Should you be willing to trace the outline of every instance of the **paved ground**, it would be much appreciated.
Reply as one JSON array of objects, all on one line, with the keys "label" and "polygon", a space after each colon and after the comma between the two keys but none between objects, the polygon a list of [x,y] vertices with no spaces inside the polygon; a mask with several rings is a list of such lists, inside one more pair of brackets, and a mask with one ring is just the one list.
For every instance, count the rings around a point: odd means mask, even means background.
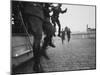
[{"label": "paved ground", "polygon": [[[77,70],[90,69],[94,69],[96,68],[95,55],[96,57],[95,52],[95,39],[81,38],[72,38],[70,42],[68,44],[67,39],[64,41],[64,44],[62,44],[61,39],[59,37],[55,37],[54,40],[54,42],[56,46],[56,48],[53,48],[49,47],[47,51],[47,53],[50,58],[50,60],[47,60],[43,58],[41,59],[41,63],[44,71],[46,72],[59,71],[64,71]],[[29,61],[26,63],[22,65],[16,69],[16,73],[31,73],[35,71],[32,70],[33,62],[31,59],[30,61]]]}]

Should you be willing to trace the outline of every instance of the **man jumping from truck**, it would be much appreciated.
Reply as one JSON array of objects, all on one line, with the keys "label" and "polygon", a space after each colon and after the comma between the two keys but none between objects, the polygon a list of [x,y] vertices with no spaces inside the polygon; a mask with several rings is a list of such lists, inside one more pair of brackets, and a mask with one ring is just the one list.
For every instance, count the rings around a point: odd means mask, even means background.
[{"label": "man jumping from truck", "polygon": [[[58,6],[57,7],[53,7],[52,9],[53,13],[51,17],[52,22],[56,30],[56,22],[59,28],[58,32],[58,36],[60,36],[61,26],[59,19],[59,14],[62,13],[62,14],[66,12],[67,10],[67,8],[64,10],[61,9],[62,4],[58,4]],[[54,33],[54,35],[55,35],[55,34]]]}]

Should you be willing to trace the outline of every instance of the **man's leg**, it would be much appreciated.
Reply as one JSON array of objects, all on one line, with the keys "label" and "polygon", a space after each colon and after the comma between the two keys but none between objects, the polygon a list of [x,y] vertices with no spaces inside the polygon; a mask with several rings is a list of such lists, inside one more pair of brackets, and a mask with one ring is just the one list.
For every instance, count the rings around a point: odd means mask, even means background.
[{"label": "man's leg", "polygon": [[31,30],[33,32],[31,32],[34,37],[33,44],[33,53],[34,59],[33,62],[34,60],[33,70],[36,72],[41,72],[40,61],[41,56],[40,51],[40,44],[42,37],[42,22],[43,24],[42,19],[41,21],[38,17],[31,16],[27,17],[28,19],[27,18],[28,24],[29,26],[30,24]]},{"label": "man's leg", "polygon": [[58,18],[57,17],[56,21],[59,28],[58,32],[58,36],[60,36],[61,28],[60,22]]},{"label": "man's leg", "polygon": [[69,36],[68,43],[70,40],[70,32],[68,36]]},{"label": "man's leg", "polygon": [[53,47],[54,49],[55,47],[55,46],[52,41],[52,37],[54,37],[52,35],[48,37],[51,37],[49,38],[50,42],[49,40],[49,46]]},{"label": "man's leg", "polygon": [[47,29],[48,33],[47,34],[49,41],[48,39],[49,43],[49,47],[50,46],[54,48],[55,46],[52,41],[52,38],[55,33],[55,27],[53,26],[52,25],[49,21],[48,24],[48,28],[47,26],[48,31]]},{"label": "man's leg", "polygon": [[[54,27],[55,33],[56,31],[56,18],[52,17],[52,19],[51,17],[52,23]],[[57,36],[55,34],[54,32],[54,36]]]},{"label": "man's leg", "polygon": [[44,33],[46,36],[44,39],[44,43],[43,43],[41,52],[42,56],[43,56],[47,59],[49,59],[48,54],[47,56],[46,50],[49,44],[50,45],[52,43],[51,39],[52,41],[52,37],[49,35],[54,35],[51,33],[54,33],[52,29],[51,28],[52,26],[50,22],[44,22],[43,25],[43,29]]},{"label": "man's leg", "polygon": [[47,39],[44,41],[48,42],[48,45],[52,47],[56,47],[55,46],[52,42],[52,38],[55,33],[55,29],[54,28],[50,22],[45,22],[44,26],[43,27],[45,28],[43,28],[46,35],[45,39]]}]

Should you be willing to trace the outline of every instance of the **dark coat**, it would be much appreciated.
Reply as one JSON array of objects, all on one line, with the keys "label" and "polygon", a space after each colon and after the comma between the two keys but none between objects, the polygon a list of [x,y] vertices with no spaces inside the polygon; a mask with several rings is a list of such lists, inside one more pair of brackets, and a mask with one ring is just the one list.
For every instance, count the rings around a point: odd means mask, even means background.
[{"label": "dark coat", "polygon": [[20,3],[22,4],[22,13],[31,15],[36,16],[42,19],[44,19],[43,8],[42,4],[31,2],[24,2]]}]

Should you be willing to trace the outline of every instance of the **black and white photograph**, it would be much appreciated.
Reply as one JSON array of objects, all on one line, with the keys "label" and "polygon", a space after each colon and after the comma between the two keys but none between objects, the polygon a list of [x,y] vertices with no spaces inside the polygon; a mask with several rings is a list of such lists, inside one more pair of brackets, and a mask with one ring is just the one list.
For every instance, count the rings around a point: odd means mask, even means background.
[{"label": "black and white photograph", "polygon": [[11,0],[11,66],[11,73],[12,75],[23,74],[32,74],[41,73],[60,72],[78,71],[83,70],[95,70],[96,68],[96,5],[88,5],[76,4],[64,3],[48,2],[28,1]]}]

